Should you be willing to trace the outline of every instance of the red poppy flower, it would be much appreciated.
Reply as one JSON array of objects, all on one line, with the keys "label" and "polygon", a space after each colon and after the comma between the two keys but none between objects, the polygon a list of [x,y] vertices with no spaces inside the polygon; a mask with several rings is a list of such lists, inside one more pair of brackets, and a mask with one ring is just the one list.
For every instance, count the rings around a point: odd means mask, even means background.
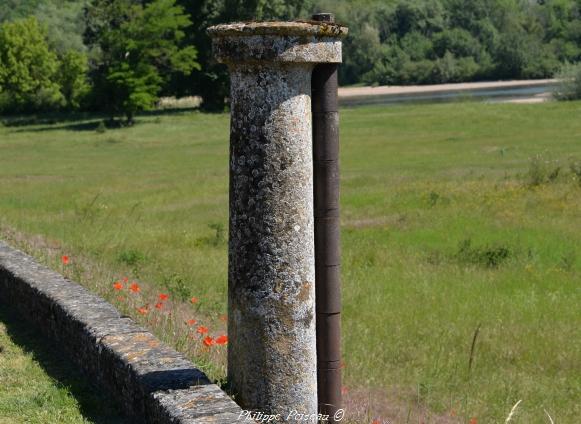
[{"label": "red poppy flower", "polygon": [[114,289],[118,291],[123,289],[123,284],[118,281],[116,281],[113,285]]},{"label": "red poppy flower", "polygon": [[204,326],[199,326],[196,331],[200,334],[204,334],[208,333],[208,328]]},{"label": "red poppy flower", "polygon": [[168,299],[169,297],[169,295],[161,293],[160,295],[159,293],[159,297],[158,295],[160,301],[164,301]]},{"label": "red poppy flower", "polygon": [[192,326],[198,322],[194,319],[190,319],[186,321],[186,323],[188,326]]},{"label": "red poppy flower", "polygon": [[157,304],[156,302],[155,308],[157,309],[161,309],[163,308],[163,304],[162,302],[158,302]]},{"label": "red poppy flower", "polygon": [[471,424],[477,424],[478,422],[478,421],[476,417],[472,417],[469,422]]},{"label": "red poppy flower", "polygon": [[372,424],[381,424],[381,421],[378,419],[374,419],[372,422]]},{"label": "red poppy flower", "polygon": [[140,314],[145,315],[148,313],[148,308],[146,306],[142,306],[144,307],[137,308],[137,310]]},{"label": "red poppy flower", "polygon": [[136,293],[140,291],[140,286],[135,282],[133,282],[129,287],[132,292]]},{"label": "red poppy flower", "polygon": [[191,303],[194,304],[198,302],[198,298],[196,297],[192,297],[190,300]]},{"label": "red poppy flower", "polygon": [[208,347],[214,344],[215,344],[215,342],[213,338],[209,336],[208,336],[204,338],[203,343]]},{"label": "red poppy flower", "polygon": [[226,335],[222,335],[217,338],[216,337],[215,343],[219,345],[224,345],[228,343],[228,336]]},{"label": "red poppy flower", "polygon": [[65,255],[63,255],[61,259],[63,264],[66,265],[69,263],[69,257]]},{"label": "red poppy flower", "polygon": [[123,277],[123,279],[122,279],[124,283],[128,283],[129,279],[128,277]]}]

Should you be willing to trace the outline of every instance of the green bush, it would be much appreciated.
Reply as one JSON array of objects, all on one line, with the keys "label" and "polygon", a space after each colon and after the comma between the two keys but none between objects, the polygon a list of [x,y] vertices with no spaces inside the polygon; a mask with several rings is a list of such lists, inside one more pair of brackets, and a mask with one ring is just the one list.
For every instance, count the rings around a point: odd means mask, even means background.
[{"label": "green bush", "polygon": [[133,249],[128,249],[130,250],[125,250],[119,253],[118,258],[117,258],[119,262],[130,266],[134,266],[142,262],[146,259],[145,255],[141,252],[137,250]]},{"label": "green bush", "polygon": [[554,92],[554,97],[559,100],[577,100],[581,99],[581,62],[576,64],[566,64],[556,76],[556,78],[560,81]]},{"label": "green bush", "polygon": [[581,161],[575,160],[570,163],[570,170],[580,187],[581,185]]},{"label": "green bush", "polygon": [[505,245],[490,245],[474,247],[470,238],[460,242],[456,256],[456,257],[459,262],[474,265],[478,265],[490,268],[497,268],[509,259],[513,254],[511,248]]},{"label": "green bush", "polygon": [[530,159],[528,174],[528,186],[533,187],[555,182],[561,173],[562,169],[559,161],[546,160],[542,155],[537,155]]}]

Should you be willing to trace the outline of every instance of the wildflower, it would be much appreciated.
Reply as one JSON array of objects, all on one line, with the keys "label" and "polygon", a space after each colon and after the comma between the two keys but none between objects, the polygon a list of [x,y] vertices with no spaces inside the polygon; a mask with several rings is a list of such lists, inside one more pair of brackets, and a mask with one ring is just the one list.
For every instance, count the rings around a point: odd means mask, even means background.
[{"label": "wildflower", "polygon": [[169,297],[169,295],[161,293],[160,295],[159,293],[159,297],[158,295],[160,301],[164,301],[168,299]]},{"label": "wildflower", "polygon": [[220,320],[224,322],[227,322],[228,318],[227,319],[227,315],[222,315],[221,317],[220,315]]},{"label": "wildflower", "polygon": [[113,285],[114,289],[118,291],[123,289],[123,284],[118,281],[116,281]]},{"label": "wildflower", "polygon": [[342,386],[341,390],[341,394],[344,395],[346,395],[348,392],[348,388],[346,386]]},{"label": "wildflower", "polygon": [[198,322],[194,319],[190,319],[186,321],[186,323],[188,326],[192,326],[196,324]]},{"label": "wildflower", "polygon": [[137,308],[137,310],[140,314],[145,315],[148,313],[148,308],[145,306],[141,306],[143,307]]},{"label": "wildflower", "polygon": [[69,257],[67,255],[63,255],[61,259],[63,264],[65,265],[69,264]]},{"label": "wildflower", "polygon": [[122,279],[124,283],[128,283],[129,279],[128,277],[123,277],[123,279]]},{"label": "wildflower", "polygon": [[163,308],[163,304],[162,302],[158,302],[157,304],[156,302],[155,308],[157,309],[161,309]]},{"label": "wildflower", "polygon": [[130,287],[129,287],[132,292],[136,293],[140,291],[140,286],[135,282],[133,282]]},{"label": "wildflower", "polygon": [[203,343],[208,347],[214,344],[215,344],[215,342],[213,338],[209,336],[208,336],[204,338]]},{"label": "wildflower", "polygon": [[372,422],[372,424],[381,424],[381,421],[378,419],[374,419]]},{"label": "wildflower", "polygon": [[478,424],[478,421],[476,417],[472,417],[469,422],[469,424]]},{"label": "wildflower", "polygon": [[191,303],[194,304],[198,302],[198,298],[196,297],[192,297],[190,300]]},{"label": "wildflower", "polygon": [[197,329],[197,333],[201,334],[205,334],[208,333],[208,328],[204,326],[199,326]]},{"label": "wildflower", "polygon": [[215,343],[219,345],[224,345],[228,343],[228,336],[226,335],[222,335],[217,338],[216,337]]}]

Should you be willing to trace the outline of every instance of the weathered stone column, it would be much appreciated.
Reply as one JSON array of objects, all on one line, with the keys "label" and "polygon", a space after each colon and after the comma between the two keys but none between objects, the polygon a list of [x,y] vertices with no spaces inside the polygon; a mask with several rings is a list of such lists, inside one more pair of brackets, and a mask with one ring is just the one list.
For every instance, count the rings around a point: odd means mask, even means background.
[{"label": "weathered stone column", "polygon": [[228,378],[237,402],[244,408],[270,414],[281,414],[280,422],[297,422],[297,415],[288,418],[291,413],[312,414],[313,418],[301,422],[315,423],[317,411],[317,376],[316,363],[313,180],[311,104],[311,73],[316,63],[335,63],[341,61],[341,39],[348,29],[334,24],[311,22],[266,22],[220,25],[209,28],[217,61],[228,64],[231,76],[230,215],[229,242],[229,323]]}]

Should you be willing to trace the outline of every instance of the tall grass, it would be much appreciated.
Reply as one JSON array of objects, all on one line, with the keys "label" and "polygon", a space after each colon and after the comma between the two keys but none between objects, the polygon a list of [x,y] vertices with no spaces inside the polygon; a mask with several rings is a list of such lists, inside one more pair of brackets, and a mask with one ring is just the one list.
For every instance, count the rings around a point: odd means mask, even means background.
[{"label": "tall grass", "polygon": [[[580,415],[581,373],[581,341],[578,336],[581,270],[581,187],[570,165],[581,159],[581,103],[551,103],[536,105],[449,104],[443,105],[344,109],[341,114],[343,313],[345,396],[355,421],[366,422],[368,416],[391,421],[502,422],[516,401],[523,399],[513,422],[546,423],[545,408],[558,423],[574,423]],[[145,286],[142,303],[127,306],[127,311],[149,325],[152,315],[142,316],[134,309],[170,290],[176,308],[195,319],[203,320],[218,335],[225,327],[220,317],[226,313],[227,256],[224,232],[227,227],[228,177],[228,116],[191,113],[141,117],[136,127],[96,133],[97,120],[14,126],[8,121],[0,130],[0,214],[6,235],[11,228],[12,238],[56,268],[61,254],[69,254],[74,265],[64,270],[91,288],[116,298],[110,285],[123,275]],[[154,331],[189,354],[217,379],[224,377],[224,363],[219,352],[204,356],[198,340],[180,336],[188,331],[183,321],[172,324]],[[561,167],[557,176],[549,178],[554,163]],[[179,299],[200,298],[195,307]],[[531,172],[536,156],[543,166]]]}]

